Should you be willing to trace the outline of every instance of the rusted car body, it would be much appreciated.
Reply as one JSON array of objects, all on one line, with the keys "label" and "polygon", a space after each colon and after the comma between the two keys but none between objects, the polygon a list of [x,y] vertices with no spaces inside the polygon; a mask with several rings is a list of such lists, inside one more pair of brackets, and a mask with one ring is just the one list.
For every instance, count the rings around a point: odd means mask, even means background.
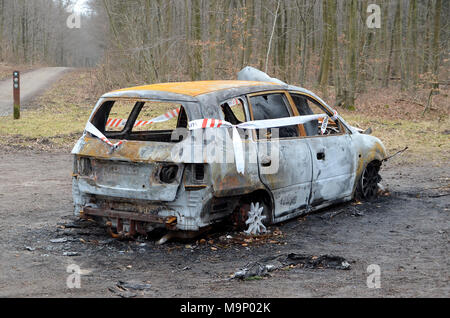
[{"label": "rusted car body", "polygon": [[[360,132],[351,126],[322,100],[310,91],[274,80],[273,82],[249,81],[214,81],[158,84],[115,91],[101,96],[88,121],[113,142],[123,141],[119,147],[113,148],[96,136],[86,131],[74,147],[73,195],[76,215],[97,220],[107,225],[112,235],[120,237],[147,233],[157,228],[163,228],[180,236],[190,236],[217,223],[231,218],[237,224],[244,224],[251,204],[258,203],[264,208],[265,224],[277,223],[336,203],[348,201],[357,196],[370,197],[376,194],[379,177],[378,172],[386,155],[385,148],[377,138]],[[245,148],[245,172],[238,174],[234,160],[223,162],[214,159],[210,151],[224,146],[220,138],[207,142],[202,137],[208,130],[221,131],[225,136],[230,136],[229,129],[212,128],[195,131],[187,130],[180,134],[170,131],[133,131],[143,104],[149,101],[180,104],[177,120],[177,129],[187,128],[192,121],[211,118],[235,123],[275,118],[308,116],[312,113],[308,106],[314,104],[333,119],[325,135],[320,133],[320,121],[315,121],[281,128],[277,137],[256,130],[240,131]],[[120,100],[130,101],[133,105],[122,130],[110,132],[106,130],[111,104]],[[267,173],[261,171],[272,163],[261,149],[269,147],[276,141],[278,156],[277,170]],[[242,109],[242,121],[230,113],[231,100]],[[194,134],[200,141],[200,148],[192,148]],[[191,149],[191,156],[182,155]]]}]

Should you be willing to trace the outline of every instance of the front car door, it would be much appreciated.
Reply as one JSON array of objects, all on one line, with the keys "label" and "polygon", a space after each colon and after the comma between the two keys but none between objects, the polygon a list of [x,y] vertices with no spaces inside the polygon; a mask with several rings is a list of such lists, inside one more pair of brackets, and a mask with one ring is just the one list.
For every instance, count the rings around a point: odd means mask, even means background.
[{"label": "front car door", "polygon": [[[274,202],[274,221],[279,222],[289,218],[296,214],[300,214],[308,208],[311,189],[312,167],[311,153],[307,140],[299,138],[301,133],[298,125],[275,129],[261,129],[254,132],[253,138],[258,142],[258,161],[261,181],[272,191]],[[294,116],[298,116],[297,111],[292,108],[287,94],[282,91],[267,93],[250,94],[248,100],[252,120],[276,119]]]},{"label": "front car door", "polygon": [[[324,135],[321,130],[322,123],[318,121],[312,122],[304,126],[306,133],[305,141],[307,142],[311,150],[312,156],[312,189],[310,201],[310,205],[314,207],[320,207],[328,205],[337,201],[343,201],[351,199],[353,192],[353,187],[356,176],[357,154],[352,145],[350,132],[345,127],[338,119],[334,121],[330,119],[329,124]],[[322,114],[325,113],[331,118],[333,115],[330,109],[326,106],[322,104],[313,97],[304,93],[290,92],[290,95],[300,115]]]}]

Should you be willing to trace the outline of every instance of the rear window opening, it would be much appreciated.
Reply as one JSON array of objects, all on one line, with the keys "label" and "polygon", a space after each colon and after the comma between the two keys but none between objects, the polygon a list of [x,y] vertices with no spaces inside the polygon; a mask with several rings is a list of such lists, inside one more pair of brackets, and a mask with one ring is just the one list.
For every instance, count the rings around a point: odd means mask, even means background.
[{"label": "rear window opening", "polygon": [[179,142],[183,140],[183,134],[173,134],[174,131],[180,128],[188,129],[188,118],[185,110],[182,104],[174,102],[152,101],[139,101],[133,100],[121,99],[115,100],[107,101],[101,106],[92,123],[110,139],[165,142],[170,143],[175,142]]}]

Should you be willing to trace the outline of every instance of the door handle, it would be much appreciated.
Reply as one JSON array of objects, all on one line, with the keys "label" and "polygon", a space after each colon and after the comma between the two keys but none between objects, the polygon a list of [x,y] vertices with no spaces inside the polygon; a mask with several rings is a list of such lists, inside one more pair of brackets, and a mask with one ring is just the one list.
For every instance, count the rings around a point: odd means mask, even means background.
[{"label": "door handle", "polygon": [[325,157],[325,152],[321,152],[317,153],[317,159],[320,160],[325,160],[326,156]]}]

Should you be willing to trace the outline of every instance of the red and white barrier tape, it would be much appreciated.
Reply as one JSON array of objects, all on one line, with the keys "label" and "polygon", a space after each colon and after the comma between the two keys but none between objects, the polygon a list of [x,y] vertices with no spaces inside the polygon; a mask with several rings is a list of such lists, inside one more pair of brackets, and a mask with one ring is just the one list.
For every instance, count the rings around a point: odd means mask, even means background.
[{"label": "red and white barrier tape", "polygon": [[[235,160],[238,173],[244,174],[245,168],[245,163],[243,147],[240,136],[237,129],[249,129],[247,130],[265,129],[279,127],[284,127],[304,124],[311,121],[323,119],[321,130],[323,135],[326,131],[329,120],[329,116],[325,114],[321,114],[317,115],[314,115],[291,117],[276,119],[262,120],[246,122],[238,125],[233,125],[229,122],[217,119],[202,119],[189,122],[189,130],[193,130],[211,128],[233,128],[233,144],[235,155]],[[337,120],[338,116],[337,111],[332,118],[333,120]]]},{"label": "red and white barrier tape", "polygon": [[237,125],[233,125],[230,123],[223,120],[215,119],[204,119],[196,120],[189,122],[189,130],[203,129],[208,128],[231,128],[235,127],[241,129],[247,129],[251,130],[290,126],[304,124],[311,121],[320,119],[324,118],[328,118],[328,115],[324,114],[314,115],[291,117],[284,118],[263,120],[251,121],[247,122]]},{"label": "red and white barrier tape", "polygon": [[[172,110],[158,117],[151,120],[146,121],[140,120],[135,123],[134,127],[141,127],[155,123],[159,123],[167,121],[178,117],[180,113],[181,109]],[[125,119],[115,119],[111,118],[106,122],[106,127],[110,128],[114,128],[125,127],[127,120]],[[235,98],[225,102],[232,108],[240,105],[239,99]]]},{"label": "red and white barrier tape", "polygon": [[[180,113],[180,109],[169,111],[169,112],[154,119],[147,121],[139,121],[135,123],[134,127],[140,127],[154,123],[164,122],[174,118],[178,117],[179,113]],[[98,138],[110,146],[114,150],[121,146],[123,143],[123,141],[117,142],[119,143],[114,144],[101,132],[93,125],[89,121],[86,126],[85,130]],[[107,122],[106,127],[111,128],[125,127],[127,120],[123,119],[109,119]]]},{"label": "red and white barrier tape", "polygon": [[[159,123],[164,122],[170,120],[174,118],[177,118],[180,112],[180,109],[175,109],[177,110],[172,110],[163,115],[160,116],[151,120],[146,121],[142,120],[138,121],[134,124],[134,127],[141,127],[155,123]],[[111,128],[116,128],[123,127],[126,125],[127,121],[126,119],[108,119],[107,124],[106,122],[106,127]]]},{"label": "red and white barrier tape", "polygon": [[[243,146],[239,133],[236,129],[245,129],[252,130],[291,126],[304,124],[316,120],[323,119],[321,130],[322,136],[326,131],[330,117],[325,114],[314,115],[291,117],[274,119],[251,121],[243,123],[238,125],[234,125],[226,121],[217,119],[202,119],[189,122],[189,130],[194,130],[210,128],[233,128],[233,144],[235,155],[235,160],[238,173],[244,174],[245,168],[245,162]],[[139,127],[151,124],[157,122],[164,122],[176,117],[180,114],[180,108],[169,112],[150,121],[140,121],[135,123],[134,127]],[[93,135],[97,137],[110,146],[115,150],[123,144],[123,141],[114,144],[92,124],[88,122],[85,130]],[[107,127],[117,127],[126,125],[126,120],[111,119],[113,120],[108,120]],[[334,110],[334,116],[330,118],[335,121],[338,119],[338,113]],[[240,103],[236,100],[233,107]]]},{"label": "red and white barrier tape", "polygon": [[126,125],[127,120],[123,119],[108,119],[106,126],[106,127],[110,128],[114,128],[123,127]]}]

